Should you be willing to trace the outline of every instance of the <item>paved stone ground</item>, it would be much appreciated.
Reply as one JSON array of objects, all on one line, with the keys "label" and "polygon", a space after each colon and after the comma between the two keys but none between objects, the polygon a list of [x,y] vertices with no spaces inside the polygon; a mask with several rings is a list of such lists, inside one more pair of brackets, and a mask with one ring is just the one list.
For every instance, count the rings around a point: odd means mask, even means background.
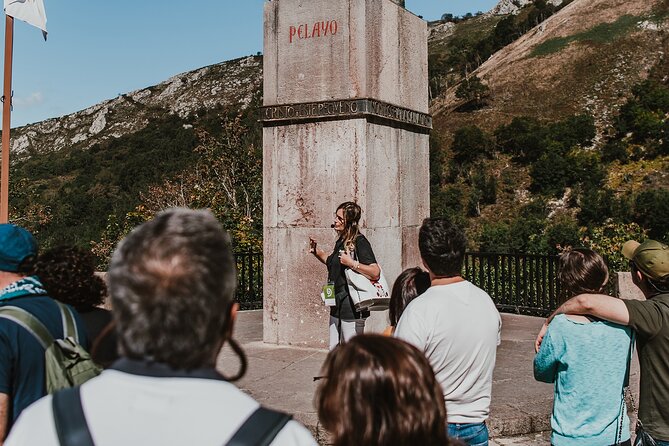
[{"label": "paved stone ground", "polygon": [[[490,445],[505,446],[517,445],[538,446],[549,445],[550,415],[552,407],[552,385],[536,382],[533,377],[532,364],[534,354],[533,341],[543,322],[543,318],[503,314],[502,342],[498,350],[496,367],[494,372],[491,411],[489,424],[493,441]],[[327,354],[325,350],[270,345],[262,343],[262,310],[239,312],[235,336],[248,356],[248,372],[236,385],[267,406],[293,413],[295,417],[312,431],[320,442],[326,443],[326,434],[319,426],[313,402],[317,384],[312,378],[319,375],[322,364]],[[219,357],[218,368],[228,375],[234,374],[239,366],[236,357],[226,346]],[[632,367],[632,389],[638,389],[638,363]]]}]

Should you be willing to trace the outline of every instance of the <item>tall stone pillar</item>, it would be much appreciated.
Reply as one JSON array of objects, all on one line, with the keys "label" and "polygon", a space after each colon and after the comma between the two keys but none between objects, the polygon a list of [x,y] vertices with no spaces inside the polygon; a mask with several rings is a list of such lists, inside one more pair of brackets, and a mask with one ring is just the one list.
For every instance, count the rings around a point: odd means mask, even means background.
[{"label": "tall stone pillar", "polygon": [[[329,311],[319,299],[321,288],[327,279],[326,267],[308,253],[308,238],[313,236],[327,252],[333,248],[336,236],[331,226],[337,204],[353,199],[363,208],[362,227],[390,284],[404,268],[418,265],[417,232],[422,221],[429,213],[429,130],[432,124],[428,111],[427,24],[391,0],[275,0],[264,4],[264,105],[260,112],[263,129],[264,171],[264,342],[327,348]],[[368,322],[366,331],[380,331],[387,323],[387,314],[378,312]]]}]

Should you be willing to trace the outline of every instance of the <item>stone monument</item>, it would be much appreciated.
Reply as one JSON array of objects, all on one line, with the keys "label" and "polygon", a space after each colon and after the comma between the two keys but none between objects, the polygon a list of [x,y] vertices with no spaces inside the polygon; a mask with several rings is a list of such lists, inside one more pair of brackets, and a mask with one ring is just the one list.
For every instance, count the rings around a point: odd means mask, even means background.
[{"label": "stone monument", "polygon": [[[327,278],[326,267],[308,253],[309,236],[316,238],[326,252],[333,248],[336,235],[330,227],[337,204],[351,199],[362,206],[362,231],[370,240],[378,260],[390,284],[404,268],[420,265],[417,243],[418,227],[429,212],[429,131],[433,123],[428,112],[427,24],[392,0],[275,0],[264,2],[264,103],[259,116],[263,124],[264,252],[264,341],[268,343],[327,348],[329,308],[322,305],[319,294]],[[381,311],[368,320],[366,331],[380,331],[387,323],[387,314]]]}]

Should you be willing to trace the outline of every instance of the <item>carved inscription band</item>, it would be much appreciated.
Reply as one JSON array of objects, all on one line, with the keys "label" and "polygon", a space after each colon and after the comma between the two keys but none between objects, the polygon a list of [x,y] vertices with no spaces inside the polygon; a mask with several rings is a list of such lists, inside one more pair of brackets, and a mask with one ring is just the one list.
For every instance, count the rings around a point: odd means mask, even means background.
[{"label": "carved inscription band", "polygon": [[270,123],[286,121],[293,121],[316,120],[320,118],[353,118],[365,116],[373,116],[405,124],[428,129],[432,129],[432,117],[428,114],[415,111],[372,99],[352,99],[309,103],[289,104],[260,107],[260,121]]}]

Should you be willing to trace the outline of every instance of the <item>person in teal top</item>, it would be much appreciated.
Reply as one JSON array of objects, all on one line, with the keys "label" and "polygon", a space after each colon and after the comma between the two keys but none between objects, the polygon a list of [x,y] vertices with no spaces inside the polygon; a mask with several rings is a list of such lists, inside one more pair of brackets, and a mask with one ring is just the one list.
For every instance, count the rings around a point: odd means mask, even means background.
[{"label": "person in teal top", "polygon": [[[631,354],[632,334],[629,328],[587,316],[558,315],[550,324],[534,360],[534,376],[538,381],[554,383],[554,402],[551,423],[552,430],[551,443],[555,446],[585,446],[630,445],[629,420],[622,392],[628,377],[628,365]],[[600,293],[608,281],[608,268],[600,255],[589,249],[574,249],[561,255],[559,278],[568,298],[583,293]]]}]

